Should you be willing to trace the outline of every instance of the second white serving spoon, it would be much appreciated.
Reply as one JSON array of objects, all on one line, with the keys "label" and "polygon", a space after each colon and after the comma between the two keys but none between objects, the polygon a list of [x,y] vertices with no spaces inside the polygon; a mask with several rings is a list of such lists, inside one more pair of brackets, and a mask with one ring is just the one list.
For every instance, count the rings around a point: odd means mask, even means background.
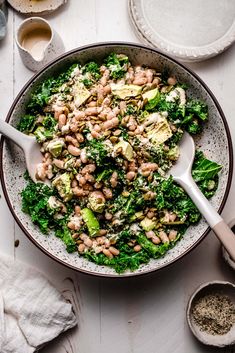
[{"label": "second white serving spoon", "polygon": [[200,212],[204,217],[210,226],[217,237],[221,242],[229,254],[233,261],[235,261],[235,235],[228,226],[223,219],[217,212],[210,203],[200,190],[197,185],[193,179],[191,172],[195,154],[195,145],[193,139],[188,133],[184,132],[184,134],[180,143],[180,156],[177,162],[173,166],[170,170],[169,173],[173,178],[186,192],[190,197]]},{"label": "second white serving spoon", "polygon": [[25,157],[27,169],[31,178],[34,182],[37,182],[36,175],[36,169],[38,164],[42,162],[43,157],[41,152],[40,151],[40,147],[38,143],[37,142],[35,137],[29,136],[17,130],[9,124],[5,122],[0,119],[0,133],[4,135],[6,137],[10,139],[22,149],[25,155]]}]

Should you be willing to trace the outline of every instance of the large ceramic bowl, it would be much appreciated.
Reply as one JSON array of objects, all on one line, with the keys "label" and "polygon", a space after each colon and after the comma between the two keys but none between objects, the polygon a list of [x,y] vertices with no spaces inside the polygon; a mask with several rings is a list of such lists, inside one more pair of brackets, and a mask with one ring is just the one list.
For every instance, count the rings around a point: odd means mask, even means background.
[{"label": "large ceramic bowl", "polygon": [[[33,77],[24,87],[15,100],[9,112],[6,120],[15,127],[24,112],[26,104],[32,91],[45,79],[61,71],[70,64],[78,61],[84,63],[90,60],[101,60],[111,52],[117,52],[127,54],[133,64],[143,64],[161,71],[166,69],[180,80],[189,86],[189,95],[206,101],[209,107],[210,117],[209,121],[206,125],[203,134],[197,142],[208,157],[223,165],[223,169],[221,173],[218,191],[211,201],[214,207],[221,212],[225,203],[231,183],[232,169],[232,147],[230,134],[226,120],[214,96],[200,78],[181,64],[155,50],[137,44],[123,43],[105,43],[96,44],[76,49],[65,54],[54,61]],[[110,268],[95,265],[77,254],[68,254],[65,249],[64,244],[57,238],[51,234],[47,236],[43,235],[26,214],[21,211],[21,202],[20,191],[24,188],[25,182],[23,176],[25,169],[25,163],[23,154],[18,148],[8,141],[3,140],[1,144],[0,155],[1,164],[0,168],[1,178],[4,193],[9,207],[18,224],[31,241],[52,258],[63,264],[76,270],[91,274],[110,277],[118,275]],[[209,230],[208,225],[202,219],[199,224],[188,229],[182,240],[161,259],[151,261],[134,272],[126,272],[120,276],[134,276],[158,270],[178,260],[192,249],[205,237]]]}]

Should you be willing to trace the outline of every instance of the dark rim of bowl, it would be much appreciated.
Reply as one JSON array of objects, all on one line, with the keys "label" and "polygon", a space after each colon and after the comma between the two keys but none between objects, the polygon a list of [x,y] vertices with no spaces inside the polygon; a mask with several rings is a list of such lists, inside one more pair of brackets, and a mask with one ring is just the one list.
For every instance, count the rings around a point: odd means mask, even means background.
[{"label": "dark rim of bowl", "polygon": [[[228,180],[225,192],[220,206],[218,212],[220,214],[224,208],[229,192],[231,186],[233,171],[233,152],[231,135],[226,118],[217,100],[212,92],[199,76],[190,69],[173,58],[165,54],[160,51],[141,44],[128,42],[101,42],[80,47],[67,52],[59,56],[44,67],[31,78],[22,88],[14,100],[5,120],[7,122],[9,122],[11,116],[17,104],[19,99],[30,85],[46,70],[58,62],[72,54],[89,49],[108,46],[111,47],[120,46],[124,46],[148,50],[148,51],[153,52],[162,56],[173,62],[182,68],[196,79],[204,88],[212,99],[222,119],[227,137],[229,150],[229,165]],[[118,275],[119,274],[108,274],[98,273],[78,268],[58,258],[47,250],[34,239],[21,222],[17,216],[11,203],[7,190],[4,178],[3,165],[3,149],[5,138],[2,136],[0,146],[0,177],[4,195],[9,208],[16,222],[29,239],[41,250],[47,255],[59,263],[76,271],[98,277],[113,278],[125,278],[149,274],[162,269],[174,263],[183,257],[195,248],[205,237],[210,232],[210,227],[208,227],[197,241],[186,251],[178,256],[167,264],[164,264],[158,268],[145,271]]]}]

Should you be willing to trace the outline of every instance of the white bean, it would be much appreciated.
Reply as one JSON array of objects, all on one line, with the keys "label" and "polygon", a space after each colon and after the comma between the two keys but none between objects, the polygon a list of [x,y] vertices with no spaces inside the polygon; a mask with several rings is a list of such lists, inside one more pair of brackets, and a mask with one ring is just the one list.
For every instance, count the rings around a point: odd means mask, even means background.
[{"label": "white bean", "polygon": [[111,179],[110,177],[110,181],[112,188],[115,188],[117,186],[118,182],[117,178],[118,180],[118,175],[116,171],[115,170],[112,174]]},{"label": "white bean", "polygon": [[108,257],[109,258],[113,258],[113,254],[107,249],[103,249],[103,251],[104,255]]},{"label": "white bean", "polygon": [[53,162],[53,163],[57,168],[62,169],[64,168],[64,162],[63,161],[58,159],[54,159]]},{"label": "white bean", "polygon": [[86,109],[85,110],[85,115],[87,116],[91,116],[99,114],[98,113],[97,107],[90,107]]},{"label": "white bean", "polygon": [[138,244],[139,245],[135,245],[133,249],[135,252],[138,252],[142,249],[140,245]]},{"label": "white bean", "polygon": [[84,142],[84,138],[82,134],[80,133],[75,133],[76,138],[79,143],[80,143]]},{"label": "white bean", "polygon": [[155,234],[152,230],[150,231],[145,232],[146,237],[148,238],[152,238]]},{"label": "white bean", "polygon": [[83,253],[85,249],[85,245],[83,244],[79,244],[78,249],[79,252],[82,253]]},{"label": "white bean", "polygon": [[78,156],[81,154],[81,150],[77,147],[74,147],[76,146],[70,144],[69,146],[68,144],[68,152],[72,155],[77,157]]},{"label": "white bean", "polygon": [[110,120],[108,120],[104,122],[102,127],[103,129],[104,130],[108,130],[113,128],[119,125],[119,119],[116,117]]},{"label": "white bean", "polygon": [[146,77],[136,76],[133,82],[134,85],[138,85],[141,86],[147,83],[147,79]]},{"label": "white bean", "polygon": [[81,207],[77,205],[75,207],[75,213],[76,215],[80,215]]},{"label": "white bean", "polygon": [[174,86],[175,84],[176,86],[177,81],[175,77],[169,77],[167,81],[168,85]]},{"label": "white bean", "polygon": [[88,160],[86,152],[86,149],[85,148],[81,150],[80,156],[81,162],[85,164],[85,162],[86,164]]},{"label": "white bean", "polygon": [[81,174],[92,173],[94,172],[96,168],[95,164],[88,164],[81,170]]},{"label": "white bean", "polygon": [[112,196],[112,192],[111,189],[110,189],[106,187],[103,188],[103,193],[106,199],[111,199],[113,195]]},{"label": "white bean", "polygon": [[119,250],[112,246],[111,247],[110,245],[109,250],[112,254],[116,256],[119,255]]},{"label": "white bean", "polygon": [[172,229],[173,230],[170,230],[168,237],[170,241],[171,241],[175,240],[177,235],[177,231]]},{"label": "white bean", "polygon": [[155,234],[151,239],[151,240],[154,244],[158,244],[162,242],[161,241]]},{"label": "white bean", "polygon": [[60,114],[58,120],[58,124],[60,131],[62,128],[66,123],[67,119],[65,114]]},{"label": "white bean", "polygon": [[134,179],[136,175],[137,174],[133,171],[129,171],[126,175],[127,179],[130,181]]},{"label": "white bean", "polygon": [[86,194],[85,190],[81,189],[83,188],[76,187],[74,188],[72,188],[73,194],[78,197],[82,197],[87,195]]},{"label": "white bean", "polygon": [[159,232],[159,237],[162,241],[164,243],[169,242],[168,236],[167,236],[166,232],[162,231]]}]

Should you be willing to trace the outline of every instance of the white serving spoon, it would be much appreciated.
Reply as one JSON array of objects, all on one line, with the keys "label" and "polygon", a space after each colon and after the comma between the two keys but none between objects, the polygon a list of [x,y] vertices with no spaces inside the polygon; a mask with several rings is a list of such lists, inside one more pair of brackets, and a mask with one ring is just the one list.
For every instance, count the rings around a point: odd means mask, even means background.
[{"label": "white serving spoon", "polygon": [[195,152],[195,146],[193,138],[189,134],[185,132],[182,139],[180,143],[180,156],[178,160],[174,166],[170,169],[169,174],[171,174],[174,180],[185,190],[206,220],[210,226],[217,237],[221,242],[229,254],[233,261],[235,261],[235,235],[228,226],[223,219],[216,211],[200,190],[195,182],[192,177],[191,173],[192,165],[194,160]]},{"label": "white serving spoon", "polygon": [[36,175],[36,168],[38,164],[42,162],[43,157],[40,151],[40,147],[36,140],[36,138],[34,137],[29,136],[17,130],[7,123],[3,121],[0,118],[0,133],[2,134],[6,137],[10,139],[22,149],[25,155],[26,165],[30,176],[34,182],[37,182]]}]

